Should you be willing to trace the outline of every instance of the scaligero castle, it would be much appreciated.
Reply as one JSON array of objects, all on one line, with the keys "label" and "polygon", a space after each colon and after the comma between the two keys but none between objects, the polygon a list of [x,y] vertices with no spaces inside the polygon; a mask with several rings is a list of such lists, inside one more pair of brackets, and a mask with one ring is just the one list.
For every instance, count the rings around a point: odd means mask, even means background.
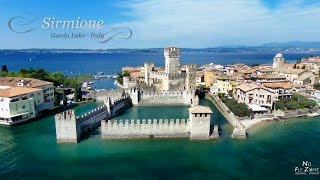
[{"label": "scaligero castle", "polygon": [[[104,105],[88,113],[81,117],[76,116],[73,110],[66,111],[56,115],[56,133],[58,142],[77,142],[83,134],[101,125],[101,135],[102,139],[122,139],[155,137],[164,138],[176,138],[189,137],[192,139],[207,139],[219,137],[217,126],[210,130],[210,117],[212,112],[210,108],[199,105],[199,98],[196,94],[196,75],[197,69],[196,65],[187,65],[181,68],[180,59],[180,49],[176,47],[164,48],[165,68],[161,70],[161,68],[155,67],[153,63],[144,63],[144,77],[139,79],[135,79],[128,76],[123,77],[123,89],[114,91],[99,91],[94,94],[94,98],[101,101],[104,101]],[[118,120],[114,119],[117,115],[128,108],[133,105],[134,106],[191,106],[189,109],[189,119],[184,120],[182,119],[175,120],[171,119],[144,119]]]}]

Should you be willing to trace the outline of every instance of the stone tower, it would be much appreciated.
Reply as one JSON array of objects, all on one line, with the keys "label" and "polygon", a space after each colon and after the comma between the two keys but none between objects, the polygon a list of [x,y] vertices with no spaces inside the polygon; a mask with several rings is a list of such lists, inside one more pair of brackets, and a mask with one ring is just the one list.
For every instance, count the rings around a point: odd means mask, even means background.
[{"label": "stone tower", "polygon": [[282,67],[285,61],[285,60],[282,54],[281,53],[277,53],[273,60],[273,69],[279,68]]},{"label": "stone tower", "polygon": [[129,88],[129,83],[128,85],[129,81],[129,76],[123,76],[123,88],[125,88],[125,89]]},{"label": "stone tower", "polygon": [[144,70],[145,76],[144,74],[145,80],[145,82],[147,86],[148,86],[152,85],[150,83],[150,73],[153,69],[154,68],[154,64],[152,63],[144,63]]},{"label": "stone tower", "polygon": [[211,107],[197,105],[199,106],[194,106],[190,108],[189,109],[190,129],[190,139],[201,140],[206,140],[210,138],[210,120],[212,112],[213,111],[209,108]]},{"label": "stone tower", "polygon": [[55,115],[56,136],[58,144],[59,143],[68,142],[78,142],[80,135],[80,131],[77,126],[75,112],[72,110],[68,110],[61,113]]},{"label": "stone tower", "polygon": [[134,104],[134,106],[139,104],[141,94],[139,93],[141,93],[140,90],[135,88],[131,88],[128,93],[131,99],[132,103],[133,106]]},{"label": "stone tower", "polygon": [[169,47],[164,49],[165,65],[165,72],[168,73],[176,73],[180,71],[181,70],[180,67],[180,49],[176,47]]},{"label": "stone tower", "polygon": [[196,75],[197,69],[196,65],[186,65],[186,77],[185,86],[187,91],[191,90],[195,90],[196,88]]},{"label": "stone tower", "polygon": [[105,101],[104,99],[104,104],[106,107],[109,118],[110,117],[112,113],[111,110],[112,103],[111,102],[111,98],[109,97],[107,97]]}]

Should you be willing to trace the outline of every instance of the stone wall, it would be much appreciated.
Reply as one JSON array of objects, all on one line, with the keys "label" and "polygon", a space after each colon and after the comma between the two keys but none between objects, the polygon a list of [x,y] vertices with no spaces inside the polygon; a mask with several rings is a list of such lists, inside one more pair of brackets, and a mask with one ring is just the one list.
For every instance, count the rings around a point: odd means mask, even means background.
[{"label": "stone wall", "polygon": [[152,137],[157,138],[177,138],[188,137],[190,136],[189,132],[190,132],[189,124],[189,120],[181,119],[150,119],[134,120],[113,120],[105,121],[105,120],[101,122],[101,139],[127,139],[144,138],[148,138]]},{"label": "stone wall", "polygon": [[178,106],[185,105],[183,106],[197,105],[199,104],[199,100],[198,96],[196,96],[194,91],[144,91],[136,89],[130,89],[125,91],[128,93],[132,100],[133,105],[146,106],[155,106],[159,105],[164,106]]},{"label": "stone wall", "polygon": [[97,100],[98,101],[103,101],[109,97],[111,97],[112,102],[114,102],[114,100],[121,98],[124,92],[124,90],[98,90],[100,91],[95,90],[94,91],[90,91],[88,96],[92,98]]},{"label": "stone wall", "polygon": [[99,107],[88,112],[80,116],[76,116],[74,110],[68,110],[61,113],[55,115],[55,119],[56,133],[57,142],[78,142],[78,141],[84,133],[86,133],[101,125],[101,121],[105,119],[109,119],[115,116],[121,112],[125,110],[132,105],[130,97],[126,94],[125,96],[111,102],[110,97],[106,99],[103,106]]}]

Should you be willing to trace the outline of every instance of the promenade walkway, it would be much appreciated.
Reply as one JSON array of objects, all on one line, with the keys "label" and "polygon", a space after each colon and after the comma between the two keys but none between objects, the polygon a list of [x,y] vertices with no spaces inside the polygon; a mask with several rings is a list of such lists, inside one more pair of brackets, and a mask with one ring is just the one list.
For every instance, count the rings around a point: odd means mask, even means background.
[{"label": "promenade walkway", "polygon": [[241,121],[237,119],[237,118],[228,108],[216,95],[206,94],[206,98],[210,100],[211,100],[221,113],[226,119],[233,127],[234,128],[233,133],[231,136],[234,138],[246,138],[246,128],[242,123]]}]

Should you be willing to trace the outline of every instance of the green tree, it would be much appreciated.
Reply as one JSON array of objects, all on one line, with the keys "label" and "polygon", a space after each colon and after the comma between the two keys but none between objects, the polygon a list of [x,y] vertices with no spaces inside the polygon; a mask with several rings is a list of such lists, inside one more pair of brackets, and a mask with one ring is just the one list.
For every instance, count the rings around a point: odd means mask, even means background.
[{"label": "green tree", "polygon": [[299,109],[299,104],[297,102],[293,101],[288,101],[290,102],[286,103],[286,108],[289,110],[294,110]]},{"label": "green tree", "polygon": [[284,110],[285,108],[285,103],[282,101],[278,101],[275,103],[275,107],[276,111],[277,109]]},{"label": "green tree", "polygon": [[221,97],[222,102],[229,108],[229,110],[233,112],[234,114],[235,115],[241,117],[250,116],[251,112],[251,111],[248,106],[244,103],[238,103],[235,99],[226,97],[222,96],[224,97]]},{"label": "green tree", "polygon": [[297,68],[297,64],[294,64],[293,69],[296,69]]},{"label": "green tree", "polygon": [[304,65],[303,64],[302,69],[306,69],[306,65]]},{"label": "green tree", "polygon": [[82,96],[81,89],[79,86],[76,86],[74,90],[74,101],[77,102],[81,101],[82,100]]},{"label": "green tree", "polygon": [[2,69],[1,72],[4,73],[8,73],[8,69],[6,65],[2,65]]},{"label": "green tree", "polygon": [[119,73],[117,79],[116,77],[117,82],[121,84],[122,86],[123,84],[123,77],[126,76],[130,76],[130,72],[129,72],[125,70]]},{"label": "green tree", "polygon": [[219,93],[217,94],[219,98],[225,97],[226,94],[224,93]]},{"label": "green tree", "polygon": [[320,83],[316,83],[313,85],[314,89],[319,90],[320,88]]}]

